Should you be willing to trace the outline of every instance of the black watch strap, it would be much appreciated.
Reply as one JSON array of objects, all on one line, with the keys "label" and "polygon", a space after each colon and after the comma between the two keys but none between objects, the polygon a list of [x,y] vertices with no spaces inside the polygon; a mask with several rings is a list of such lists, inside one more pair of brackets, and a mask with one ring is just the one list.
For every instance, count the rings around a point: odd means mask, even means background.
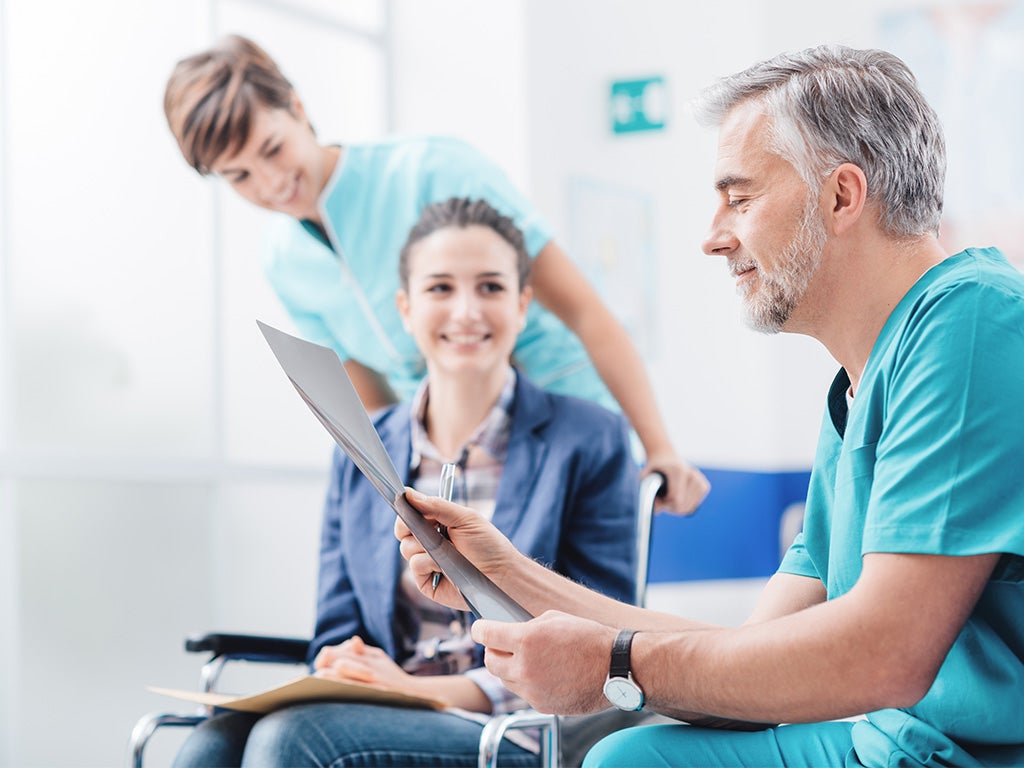
[{"label": "black watch strap", "polygon": [[614,641],[611,656],[609,676],[611,678],[619,677],[624,678],[628,677],[630,672],[630,654],[633,637],[637,631],[625,629],[619,632]]}]

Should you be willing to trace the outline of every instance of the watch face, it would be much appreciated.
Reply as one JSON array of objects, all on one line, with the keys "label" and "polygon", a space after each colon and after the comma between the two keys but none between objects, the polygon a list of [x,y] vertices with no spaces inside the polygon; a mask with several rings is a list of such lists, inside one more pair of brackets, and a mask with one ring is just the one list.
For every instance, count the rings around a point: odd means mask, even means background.
[{"label": "watch face", "polygon": [[622,677],[615,677],[606,679],[603,691],[606,697],[617,708],[627,711],[635,711],[642,708],[644,699],[642,691],[632,680]]}]

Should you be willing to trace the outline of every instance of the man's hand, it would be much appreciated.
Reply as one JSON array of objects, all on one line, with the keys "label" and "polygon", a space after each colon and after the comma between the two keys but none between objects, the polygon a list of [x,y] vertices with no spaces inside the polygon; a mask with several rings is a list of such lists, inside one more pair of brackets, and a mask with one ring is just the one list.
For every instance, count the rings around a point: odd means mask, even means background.
[{"label": "man's hand", "polygon": [[710,484],[704,475],[697,469],[673,453],[649,455],[643,473],[645,475],[655,472],[661,473],[666,479],[666,491],[665,496],[656,500],[655,510],[686,514],[693,513],[703,501],[710,489]]},{"label": "man's hand", "polygon": [[472,626],[472,638],[486,647],[485,664],[489,671],[499,677],[507,687],[541,712],[572,715],[593,713],[607,708],[609,704],[603,693],[603,686],[608,674],[612,647],[617,630],[599,623],[555,611],[549,611],[526,623],[512,623],[478,620]]},{"label": "man's hand", "polygon": [[[500,584],[501,577],[514,561],[523,557],[500,531],[474,510],[407,488],[405,495],[410,504],[430,521],[447,527],[448,536],[457,550],[493,581]],[[396,519],[395,534],[399,540],[401,554],[408,561],[415,582],[422,593],[437,602],[460,610],[469,610],[460,593],[448,579],[442,579],[435,592],[433,585],[433,575],[437,570],[437,566],[401,519]]]}]

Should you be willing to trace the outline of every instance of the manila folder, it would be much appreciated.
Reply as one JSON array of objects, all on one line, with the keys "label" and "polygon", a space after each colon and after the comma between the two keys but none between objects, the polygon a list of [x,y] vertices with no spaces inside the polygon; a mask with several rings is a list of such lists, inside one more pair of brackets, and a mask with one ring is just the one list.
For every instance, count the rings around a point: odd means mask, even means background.
[{"label": "manila folder", "polygon": [[446,706],[440,701],[406,694],[386,688],[303,675],[276,687],[251,695],[236,695],[162,688],[149,686],[148,690],[205,705],[256,713],[266,713],[295,703],[318,701],[345,701],[409,707],[442,709]]}]

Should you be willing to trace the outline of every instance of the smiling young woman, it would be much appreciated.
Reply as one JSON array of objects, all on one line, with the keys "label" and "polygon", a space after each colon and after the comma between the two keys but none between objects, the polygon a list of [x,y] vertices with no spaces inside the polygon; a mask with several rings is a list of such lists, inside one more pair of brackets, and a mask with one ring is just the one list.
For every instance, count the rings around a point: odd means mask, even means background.
[{"label": "smiling young woman", "polygon": [[[529,258],[516,225],[483,201],[453,199],[427,207],[401,252],[401,287],[396,297],[404,323],[423,354],[428,373],[409,403],[392,406],[375,415],[374,426],[405,482],[424,493],[437,494],[442,464],[456,463],[455,499],[508,533],[519,549],[572,579],[622,599],[631,599],[634,585],[636,473],[625,419],[593,403],[540,390],[509,362],[530,301]],[[421,595],[393,537],[394,513],[349,459],[337,451],[324,512],[316,631],[310,654],[317,676],[381,685],[413,695],[431,696],[463,710],[499,714],[521,703],[484,669],[479,648],[468,633],[470,618],[441,607]],[[262,718],[242,713],[223,714],[206,721],[189,737],[174,765],[347,765],[353,757],[377,752],[386,764],[476,765],[482,725],[454,714],[335,702],[292,706]],[[640,721],[637,716],[580,722],[575,737],[582,749],[610,730]],[[538,757],[512,743],[502,747],[503,764],[536,766]]]},{"label": "smiling young woman", "polygon": [[[437,220],[448,222],[427,233],[425,227],[414,233],[401,256],[402,286],[397,295],[399,312],[425,358],[432,393],[427,408],[427,425],[447,434],[437,436],[443,445],[459,446],[469,437],[466,431],[479,423],[495,402],[505,380],[516,338],[525,325],[532,289],[525,283],[529,262],[520,238],[505,239],[493,225],[500,226],[503,218],[485,203],[453,200],[438,207],[444,212]],[[447,411],[446,419],[433,419],[435,409]]]}]

